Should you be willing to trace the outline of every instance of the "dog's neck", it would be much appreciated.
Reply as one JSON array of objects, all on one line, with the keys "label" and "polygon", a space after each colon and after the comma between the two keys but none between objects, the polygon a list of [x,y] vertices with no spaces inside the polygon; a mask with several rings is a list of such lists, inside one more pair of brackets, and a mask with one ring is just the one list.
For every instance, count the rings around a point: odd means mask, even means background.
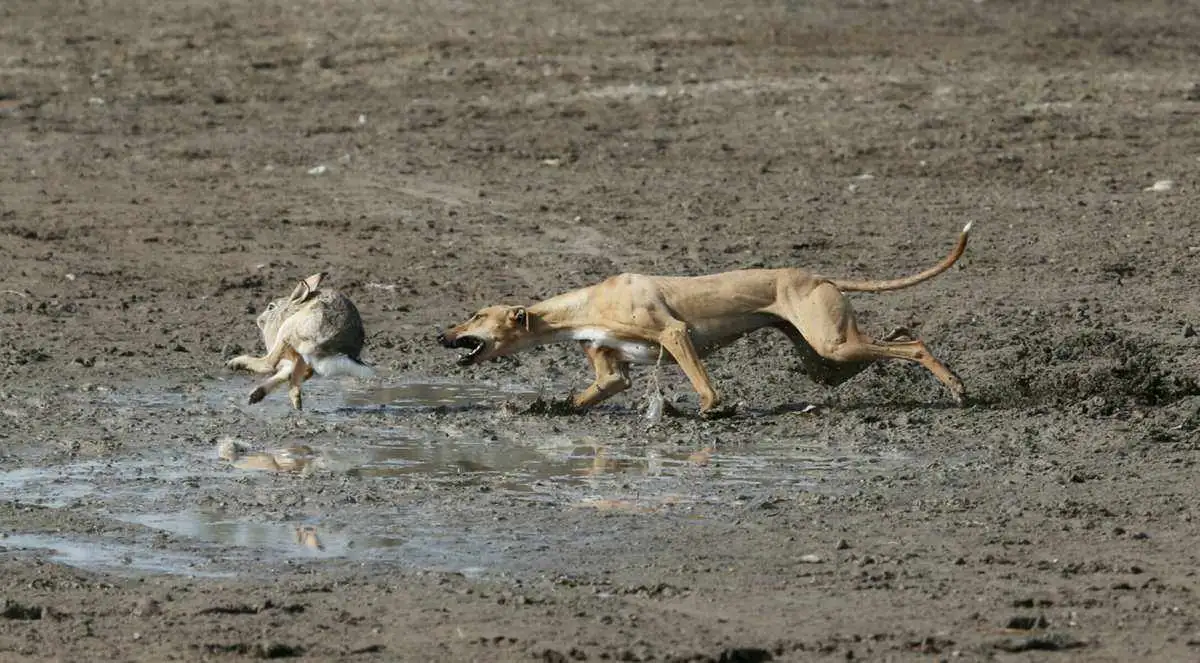
[{"label": "dog's neck", "polygon": [[584,310],[587,302],[588,288],[564,293],[537,303],[527,308],[529,330],[539,343],[551,343],[563,334],[579,327],[583,322]]}]

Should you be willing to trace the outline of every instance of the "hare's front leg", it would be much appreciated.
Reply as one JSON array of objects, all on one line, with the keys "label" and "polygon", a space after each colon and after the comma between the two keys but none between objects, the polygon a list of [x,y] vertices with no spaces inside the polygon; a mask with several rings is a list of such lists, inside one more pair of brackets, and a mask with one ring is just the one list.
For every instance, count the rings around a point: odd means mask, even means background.
[{"label": "hare's front leg", "polygon": [[262,374],[269,373],[275,369],[275,367],[267,364],[267,357],[255,357],[247,355],[242,355],[229,360],[226,364],[227,368],[233,370],[246,370],[255,373]]},{"label": "hare's front leg", "polygon": [[276,370],[283,358],[299,358],[289,341],[291,327],[289,319],[275,336],[274,341],[266,355],[262,357],[255,357],[247,355],[238,356],[228,361],[226,366],[232,370],[242,369],[261,374],[271,373]]}]

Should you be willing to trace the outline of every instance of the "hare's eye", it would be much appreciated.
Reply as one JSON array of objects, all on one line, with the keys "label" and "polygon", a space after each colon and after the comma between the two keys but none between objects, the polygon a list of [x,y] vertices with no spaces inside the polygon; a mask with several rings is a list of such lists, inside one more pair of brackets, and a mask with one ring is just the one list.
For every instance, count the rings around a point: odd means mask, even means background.
[{"label": "hare's eye", "polygon": [[269,312],[274,311],[276,307],[276,305],[273,301],[272,303],[269,303],[266,309]]}]

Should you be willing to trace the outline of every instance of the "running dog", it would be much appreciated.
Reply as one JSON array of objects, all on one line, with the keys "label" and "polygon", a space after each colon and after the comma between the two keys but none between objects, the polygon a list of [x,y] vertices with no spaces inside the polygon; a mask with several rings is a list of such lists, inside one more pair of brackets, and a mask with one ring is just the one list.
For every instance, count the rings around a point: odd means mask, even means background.
[{"label": "running dog", "polygon": [[785,333],[801,353],[804,372],[818,384],[838,386],[878,360],[902,360],[923,365],[946,386],[959,406],[964,403],[965,391],[961,380],[906,330],[899,329],[877,341],[860,331],[845,292],[883,292],[911,287],[935,277],[953,266],[965,252],[971,223],[962,229],[953,251],[937,265],[915,275],[890,280],[853,281],[819,276],[797,268],[740,270],[695,277],[651,276],[636,274],[620,274],[594,285],[568,292],[527,307],[498,305],[481,309],[468,320],[439,334],[438,341],[445,347],[465,350],[457,364],[468,366],[544,344],[578,341],[595,371],[595,381],[571,400],[574,409],[583,410],[631,387],[629,364],[653,364],[664,359],[678,364],[699,396],[701,415],[714,414],[721,401],[700,359],[757,328],[773,327]]}]

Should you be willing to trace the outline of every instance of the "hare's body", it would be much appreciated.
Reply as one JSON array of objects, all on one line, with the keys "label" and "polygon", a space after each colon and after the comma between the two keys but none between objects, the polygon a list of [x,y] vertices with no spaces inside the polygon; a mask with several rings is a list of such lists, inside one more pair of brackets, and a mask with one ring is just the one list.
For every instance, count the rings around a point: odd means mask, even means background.
[{"label": "hare's body", "polygon": [[229,361],[227,367],[272,375],[250,394],[249,403],[256,403],[284,382],[290,382],[289,396],[295,409],[302,409],[301,384],[312,375],[370,377],[374,371],[361,362],[360,356],[365,340],[365,333],[360,315],[351,300],[338,291],[317,289],[326,274],[320,273],[302,280],[290,296],[272,301],[256,321],[268,352],[264,357],[240,356]]}]

